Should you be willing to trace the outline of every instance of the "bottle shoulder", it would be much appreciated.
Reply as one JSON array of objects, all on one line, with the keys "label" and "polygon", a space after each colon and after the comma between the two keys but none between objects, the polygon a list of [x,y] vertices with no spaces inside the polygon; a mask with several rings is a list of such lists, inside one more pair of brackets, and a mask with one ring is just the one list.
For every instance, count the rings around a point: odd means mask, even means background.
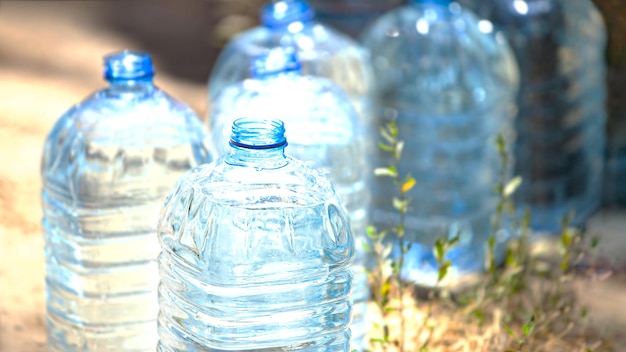
[{"label": "bottle shoulder", "polygon": [[250,208],[267,206],[277,194],[289,195],[293,198],[291,206],[310,206],[327,202],[338,202],[336,192],[327,177],[315,169],[310,168],[308,164],[285,155],[265,158],[261,155],[248,155],[242,156],[235,152],[220,157],[213,162],[200,165],[194,168],[179,181],[178,189],[172,193],[193,192],[211,202],[233,207]]},{"label": "bottle shoulder", "polygon": [[392,11],[378,20],[364,33],[363,43],[372,53],[373,67],[382,95],[388,94],[418,96],[424,97],[424,103],[433,102],[437,105],[443,100],[463,101],[462,106],[475,105],[514,96],[519,86],[519,72],[514,54],[503,34],[497,32],[491,23],[480,19],[471,12],[461,8],[457,11],[446,16],[440,16],[427,6],[406,6]]},{"label": "bottle shoulder", "polygon": [[215,141],[222,140],[229,134],[228,128],[235,118],[244,116],[259,119],[280,119],[287,125],[287,132],[292,142],[297,144],[314,143],[313,137],[318,143],[343,140],[345,144],[357,137],[359,126],[359,117],[350,100],[338,86],[328,79],[310,76],[295,76],[287,75],[264,80],[247,79],[243,82],[229,86],[222,91],[215,100],[210,113],[209,122]]},{"label": "bottle shoulder", "polygon": [[156,88],[148,94],[137,96],[112,94],[108,87],[97,91],[72,107],[58,119],[46,138],[42,160],[42,174],[65,178],[77,176],[66,175],[64,169],[76,167],[84,172],[87,164],[97,163],[101,166],[89,172],[103,172],[121,162],[129,162],[132,155],[140,154],[151,160],[159,158],[159,153],[171,153],[178,148],[190,149],[194,152],[181,152],[185,160],[190,160],[191,164],[188,168],[212,159],[206,129],[201,120],[191,108]]},{"label": "bottle shoulder", "polygon": [[209,93],[213,98],[226,86],[243,80],[250,77],[249,69],[251,58],[267,53],[270,49],[281,47],[291,46],[296,48],[298,57],[302,64],[303,73],[317,76],[330,78],[347,91],[359,94],[366,94],[373,89],[373,77],[369,59],[369,54],[359,43],[327,26],[315,22],[311,22],[298,31],[280,30],[273,30],[263,27],[257,27],[247,31],[233,38],[223,49],[217,59],[209,78]]}]

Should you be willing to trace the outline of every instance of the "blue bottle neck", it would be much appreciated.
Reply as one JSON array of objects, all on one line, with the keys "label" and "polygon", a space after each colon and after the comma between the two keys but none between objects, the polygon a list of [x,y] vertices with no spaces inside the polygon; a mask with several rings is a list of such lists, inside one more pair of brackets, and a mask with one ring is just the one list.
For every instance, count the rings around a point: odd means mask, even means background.
[{"label": "blue bottle neck", "polygon": [[153,81],[154,73],[154,69],[150,55],[146,53],[126,50],[114,53],[104,57],[104,67],[103,76],[110,84],[108,91],[109,94],[117,95],[134,94],[144,94],[150,92],[154,89]]},{"label": "blue bottle neck", "polygon": [[232,128],[231,138],[229,143],[231,147],[231,153],[227,156],[226,161],[229,165],[252,167],[264,169],[275,169],[287,165],[288,162],[285,155],[284,150],[287,145],[287,141],[285,137],[285,131],[283,122],[279,120],[258,120],[251,118],[241,118],[234,121]]},{"label": "blue bottle neck", "polygon": [[305,0],[281,0],[277,1],[273,1],[262,8],[260,18],[263,25],[268,28],[273,29],[278,29],[285,28],[294,23],[299,22],[304,24],[309,22],[316,16],[313,9]]}]

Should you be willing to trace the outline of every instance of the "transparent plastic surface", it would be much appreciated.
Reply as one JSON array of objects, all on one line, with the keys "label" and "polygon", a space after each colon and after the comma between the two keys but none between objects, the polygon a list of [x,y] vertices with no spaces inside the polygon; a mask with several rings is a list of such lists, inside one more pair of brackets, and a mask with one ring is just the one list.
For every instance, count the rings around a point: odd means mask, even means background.
[{"label": "transparent plastic surface", "polygon": [[315,21],[313,10],[305,0],[284,0],[268,3],[263,9],[261,15],[261,26],[246,31],[233,38],[223,49],[216,62],[209,79],[209,105],[225,87],[238,83],[250,77],[250,61],[254,58],[268,53],[271,49],[293,47],[302,63],[302,74],[324,77],[331,80],[343,89],[359,114],[361,122],[364,126],[368,126],[377,113],[374,103],[375,84],[367,52],[351,38]]},{"label": "transparent plastic surface", "polygon": [[311,5],[316,11],[318,20],[335,28],[355,38],[359,36],[362,31],[378,17],[392,9],[402,5],[406,2],[402,0],[310,0]]},{"label": "transparent plastic surface", "polygon": [[159,210],[165,197],[178,178],[198,164],[210,161],[205,129],[200,120],[190,108],[168,95],[152,84],[152,67],[146,54],[125,52],[105,57],[105,74],[111,85],[96,92],[72,108],[59,119],[46,140],[42,161],[44,226],[46,245],[46,286],[48,351],[154,351],[157,343],[157,288],[158,282],[157,259],[159,248],[156,232]]},{"label": "transparent plastic surface", "polygon": [[[500,164],[494,141],[498,133],[503,133],[509,143],[514,137],[511,126],[515,109],[514,98],[518,85],[518,72],[512,52],[503,37],[492,32],[493,28],[453,1],[414,1],[414,3],[392,11],[381,17],[364,33],[363,43],[372,53],[373,64],[380,91],[383,114],[378,123],[382,125],[393,119],[399,128],[399,139],[405,142],[399,170],[401,174],[410,173],[416,180],[416,186],[407,194],[412,200],[406,218],[406,240],[412,244],[402,271],[404,277],[419,284],[433,285],[438,275],[432,249],[436,237],[460,235],[460,243],[448,253],[453,265],[448,273],[451,282],[462,279],[466,274],[483,270],[487,239],[491,233],[490,219],[495,210],[496,200],[493,187],[496,183]],[[400,218],[392,203],[395,187],[389,178],[377,178],[373,192],[373,221],[380,230],[397,225]],[[374,158],[374,167],[385,167],[393,161],[388,154],[379,151]],[[502,229],[498,233],[499,244],[507,239],[507,232]]]},{"label": "transparent plastic surface", "polygon": [[524,178],[524,183],[517,194],[519,203],[532,209],[532,227],[536,230],[558,233],[561,219],[571,211],[576,214],[572,225],[582,225],[600,204],[602,194],[606,109],[605,66],[606,31],[600,13],[590,0],[500,0],[478,1],[468,1],[478,13],[492,21],[497,30],[501,30],[508,38],[515,52],[521,73],[521,87],[518,97],[519,112],[516,124],[518,137],[514,152],[517,160],[516,173]]},{"label": "transparent plastic surface", "polygon": [[[350,102],[339,88],[329,80],[320,77],[302,76],[298,71],[289,71],[247,80],[242,83],[229,86],[217,98],[209,120],[210,125],[209,129],[219,155],[229,152],[228,141],[233,120],[240,117],[248,117],[256,119],[281,119],[286,125],[289,142],[288,154],[308,163],[313,167],[322,171],[333,183],[349,215],[353,234],[357,243],[357,256],[354,267],[355,279],[353,297],[355,301],[354,318],[351,326],[354,344],[364,341],[366,332],[369,328],[364,319],[367,302],[370,296],[365,272],[366,258],[362,244],[366,239],[367,213],[369,200],[368,183],[372,179],[367,176],[372,173],[365,153],[365,143],[376,143],[364,140],[365,136],[359,124],[357,115]],[[267,56],[261,56],[255,60],[270,60],[279,61],[280,57],[286,54],[281,49]]]},{"label": "transparent plastic surface", "polygon": [[303,163],[285,155],[285,140],[282,122],[241,119],[233,124],[230,153],[221,157],[215,162],[197,167],[181,180],[168,197],[162,212],[158,231],[162,249],[160,257],[160,276],[159,351],[349,351],[351,306],[349,298],[352,280],[350,266],[355,250],[347,216],[328,178]]}]

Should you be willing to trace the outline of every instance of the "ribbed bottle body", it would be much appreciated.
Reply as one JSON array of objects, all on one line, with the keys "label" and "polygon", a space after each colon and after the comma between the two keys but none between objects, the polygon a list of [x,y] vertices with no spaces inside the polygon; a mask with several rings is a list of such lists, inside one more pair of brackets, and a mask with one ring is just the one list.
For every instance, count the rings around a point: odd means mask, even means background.
[{"label": "ribbed bottle body", "polygon": [[366,227],[369,221],[368,216],[369,194],[368,185],[371,168],[368,162],[365,148],[367,140],[352,106],[341,90],[328,80],[317,77],[306,77],[295,74],[287,73],[265,79],[248,80],[241,84],[236,84],[226,88],[215,102],[213,111],[209,119],[211,136],[220,155],[228,152],[229,127],[235,118],[244,116],[256,119],[266,119],[277,118],[283,120],[287,129],[286,134],[289,140],[288,154],[322,171],[331,181],[349,215],[351,228],[356,242],[356,258],[354,264],[355,283],[352,297],[355,301],[354,318],[351,326],[355,344],[364,339],[369,327],[365,321],[366,306],[370,296],[365,268],[367,260],[362,244],[366,239]]},{"label": "ribbed bottle body", "polygon": [[478,11],[493,22],[494,26],[508,37],[520,67],[521,86],[518,97],[519,112],[516,120],[517,142],[513,151],[517,160],[515,172],[525,180],[516,196],[521,207],[529,207],[532,212],[532,226],[535,230],[555,233],[559,231],[562,218],[570,212],[575,214],[573,225],[582,225],[600,204],[602,194],[606,112],[605,63],[606,31],[600,14],[590,1],[533,0],[524,2],[524,6],[508,0],[496,0],[474,4]]},{"label": "ribbed bottle body", "polygon": [[99,91],[68,111],[57,123],[47,138],[42,161],[44,225],[46,248],[46,288],[48,343],[49,351],[154,351],[157,340],[156,320],[158,311],[157,297],[158,275],[156,260],[159,252],[156,230],[159,209],[172,184],[192,167],[210,160],[205,130],[199,119],[189,108],[174,100],[149,83],[141,83],[130,88],[117,85]]},{"label": "ribbed bottle body", "polygon": [[162,249],[159,262],[161,276],[159,330],[161,351],[349,351],[350,335],[352,273],[350,269],[354,246],[347,216],[329,182],[321,175],[304,164],[284,155],[282,147],[249,149],[237,146],[231,154],[222,157],[215,162],[196,168],[173,189],[164,206],[158,230]]},{"label": "ribbed bottle body", "polygon": [[[410,174],[416,181],[416,185],[407,195],[411,201],[405,220],[405,240],[411,244],[402,273],[404,278],[425,285],[433,285],[437,278],[436,262],[432,249],[436,238],[459,236],[460,242],[448,253],[452,263],[449,278],[462,279],[464,274],[481,271],[484,266],[485,250],[488,237],[495,231],[500,245],[509,237],[504,229],[492,229],[491,218],[495,212],[497,201],[493,188],[498,181],[500,162],[495,144],[496,135],[502,133],[508,144],[513,140],[512,119],[515,112],[514,98],[518,83],[516,65],[506,41],[496,35],[471,13],[461,8],[455,2],[446,7],[433,2],[417,2],[383,15],[364,33],[363,43],[373,54],[372,60],[381,91],[381,106],[383,113],[379,121],[381,127],[393,120],[399,129],[398,139],[405,142],[398,171],[402,175]],[[392,205],[392,197],[397,195],[396,187],[390,178],[377,178],[373,192],[373,221],[380,230],[397,226],[402,219]],[[375,167],[386,167],[392,163],[392,156],[380,150],[374,158]]]}]

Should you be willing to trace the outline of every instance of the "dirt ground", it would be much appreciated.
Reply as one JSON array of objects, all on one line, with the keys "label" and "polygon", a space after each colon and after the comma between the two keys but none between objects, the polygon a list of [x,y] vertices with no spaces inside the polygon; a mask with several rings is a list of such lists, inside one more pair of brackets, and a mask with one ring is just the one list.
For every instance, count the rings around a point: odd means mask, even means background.
[{"label": "dirt ground", "polygon": [[[254,24],[254,18],[246,15],[232,16],[216,21],[230,10],[214,1],[190,1],[183,6],[172,6],[174,2],[152,1],[148,8],[145,1],[0,1],[0,352],[34,352],[45,351],[43,243],[40,222],[41,218],[39,165],[44,139],[55,121],[67,108],[104,84],[100,76],[102,55],[123,48],[143,49],[152,52],[157,70],[156,82],[162,88],[191,105],[203,117],[205,110],[205,84],[218,44],[234,30]],[[611,336],[625,338],[626,328],[626,280],[616,277],[605,282],[588,286],[582,294],[591,309],[593,320]],[[626,211],[604,211],[589,222],[591,231],[601,235],[604,250],[609,256],[624,259],[626,255]],[[255,13],[252,8],[238,13]]]}]

